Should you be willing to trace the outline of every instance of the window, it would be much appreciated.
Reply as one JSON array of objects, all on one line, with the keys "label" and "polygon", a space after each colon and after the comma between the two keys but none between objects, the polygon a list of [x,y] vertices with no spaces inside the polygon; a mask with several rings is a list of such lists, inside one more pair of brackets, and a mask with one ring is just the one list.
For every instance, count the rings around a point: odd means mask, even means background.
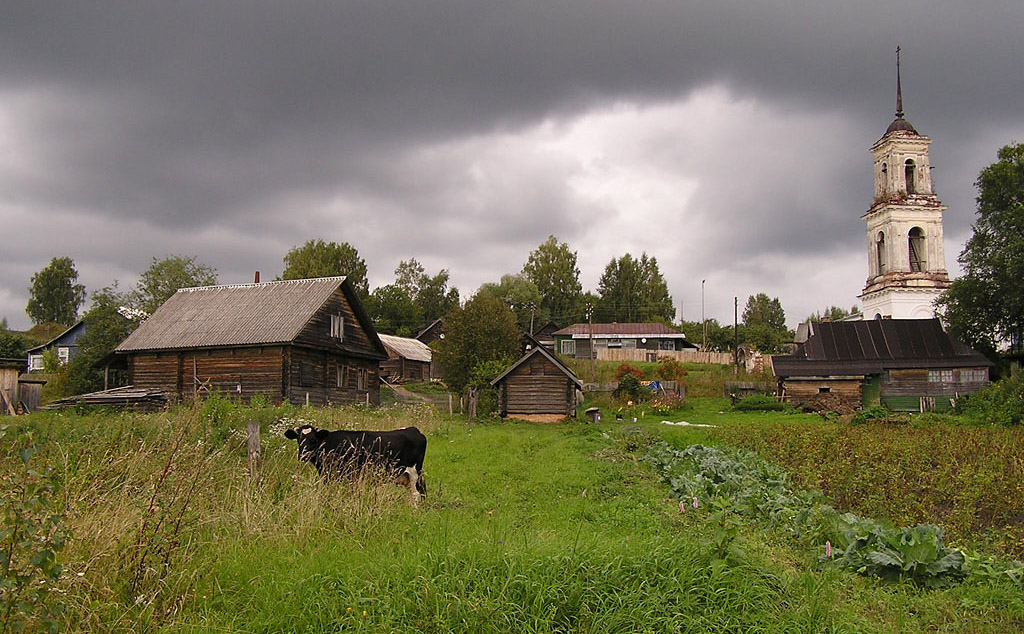
[{"label": "window", "polygon": [[29,371],[40,371],[44,369],[43,358],[41,354],[34,354],[29,356]]},{"label": "window", "polygon": [[987,372],[983,369],[964,369],[960,371],[960,379],[962,383],[982,383],[986,381],[987,377]]},{"label": "window", "polygon": [[57,355],[60,363],[64,364],[68,363],[70,356],[70,348],[66,347],[57,347]]},{"label": "window", "polygon": [[333,314],[331,316],[330,337],[342,340],[344,339],[344,319],[342,314]]},{"label": "window", "polygon": [[831,393],[831,388],[829,387],[819,387],[818,389],[818,393],[820,394],[824,394]]},{"label": "window", "polygon": [[347,368],[348,367],[339,365],[336,369],[337,371],[337,381],[336,386],[339,388],[345,388],[345,376]]},{"label": "window", "polygon": [[954,380],[954,372],[950,369],[945,369],[941,370],[929,370],[928,377],[928,381],[933,383],[937,382],[952,383]]},{"label": "window", "polygon": [[659,350],[675,350],[675,342],[670,339],[663,339],[659,341]]},{"label": "window", "polygon": [[366,390],[366,379],[367,373],[365,368],[358,368],[356,373],[357,383],[356,390],[361,391]]},{"label": "window", "polygon": [[560,352],[564,355],[575,356],[575,340],[562,340],[560,346]]},{"label": "window", "polygon": [[876,254],[877,274],[882,275],[885,271],[885,236],[883,232],[879,232],[876,241]]},{"label": "window", "polygon": [[913,159],[907,159],[905,163],[905,168],[906,190],[908,194],[916,194],[915,169],[915,164]]},{"label": "window", "polygon": [[908,245],[910,265],[911,272],[919,272],[927,270],[927,266],[925,256],[925,238],[924,231],[919,227],[914,227],[909,231],[908,238]]},{"label": "window", "polygon": [[636,349],[637,345],[635,339],[622,339],[622,349]]},{"label": "window", "polygon": [[617,338],[608,340],[608,348],[622,348],[622,340]]}]

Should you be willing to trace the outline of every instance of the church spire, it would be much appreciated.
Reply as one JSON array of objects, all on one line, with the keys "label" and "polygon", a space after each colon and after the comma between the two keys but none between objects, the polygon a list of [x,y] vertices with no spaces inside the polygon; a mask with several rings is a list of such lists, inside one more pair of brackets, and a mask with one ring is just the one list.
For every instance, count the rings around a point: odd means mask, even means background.
[{"label": "church spire", "polygon": [[897,131],[908,132],[914,134],[918,134],[914,128],[904,117],[902,98],[900,58],[901,48],[897,46],[897,84],[896,107],[896,114],[895,118],[886,131],[886,134]]},{"label": "church spire", "polygon": [[897,46],[896,52],[897,64],[897,87],[896,110],[896,117],[902,119],[904,116],[902,101],[901,81],[900,70],[900,57],[901,47]]}]

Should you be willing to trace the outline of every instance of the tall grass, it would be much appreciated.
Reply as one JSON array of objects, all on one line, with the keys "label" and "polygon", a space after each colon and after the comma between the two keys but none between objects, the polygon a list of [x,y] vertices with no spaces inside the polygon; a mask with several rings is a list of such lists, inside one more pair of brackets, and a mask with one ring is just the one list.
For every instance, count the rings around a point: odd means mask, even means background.
[{"label": "tall grass", "polygon": [[[874,585],[857,577],[817,568],[816,553],[795,551],[769,529],[740,521],[725,551],[713,536],[722,528],[703,507],[680,514],[676,502],[637,462],[633,451],[657,434],[697,432],[653,425],[638,435],[630,425],[546,425],[500,422],[468,425],[427,408],[309,410],[258,404],[249,408],[214,399],[199,406],[151,415],[112,413],[39,413],[18,422],[33,429],[44,451],[32,459],[50,464],[59,475],[57,500],[73,538],[60,555],[66,571],[59,584],[64,606],[62,627],[67,632],[612,632],[635,631],[774,632],[858,631],[913,632],[942,627],[949,631],[1012,631],[1024,621],[1019,597],[1000,589],[979,591],[967,587],[923,595]],[[415,509],[406,490],[371,472],[356,480],[323,484],[309,465],[297,461],[295,443],[282,438],[283,429],[302,420],[327,428],[395,428],[414,424],[429,436],[425,466],[429,496]],[[261,422],[263,462],[259,480],[250,480],[243,431],[248,420]],[[0,446],[0,468],[19,460],[13,448]],[[699,403],[692,412],[701,417],[716,414]]]}]

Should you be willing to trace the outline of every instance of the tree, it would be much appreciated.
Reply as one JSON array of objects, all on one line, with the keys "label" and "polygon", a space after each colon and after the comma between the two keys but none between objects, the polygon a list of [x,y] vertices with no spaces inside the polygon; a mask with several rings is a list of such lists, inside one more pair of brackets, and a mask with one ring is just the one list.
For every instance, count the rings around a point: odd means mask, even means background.
[{"label": "tree", "polygon": [[48,266],[33,275],[31,279],[30,296],[26,311],[32,321],[37,324],[52,322],[67,326],[71,326],[77,321],[79,307],[84,303],[86,294],[84,285],[77,284],[78,274],[71,259],[67,257],[53,257]]},{"label": "tree", "polygon": [[498,299],[509,306],[516,318],[516,322],[521,330],[532,333],[532,328],[537,325],[542,325],[548,321],[548,313],[542,306],[542,300],[541,295],[535,284],[522,274],[507,274],[502,276],[500,284],[486,283],[481,286],[477,294],[488,294]]},{"label": "tree", "polygon": [[32,346],[28,340],[23,334],[10,331],[4,324],[0,326],[0,358],[20,358],[24,357],[28,349]]},{"label": "tree", "polygon": [[770,298],[764,293],[749,296],[742,315],[744,326],[764,326],[774,330],[785,330],[785,313],[778,298]]},{"label": "tree", "polygon": [[101,368],[97,367],[98,362],[111,353],[138,325],[139,321],[125,316],[124,309],[128,298],[117,290],[117,282],[111,286],[105,287],[92,293],[90,310],[84,315],[84,333],[78,341],[78,352],[62,370],[64,374],[62,392],[66,395],[82,394],[104,389],[104,376]]},{"label": "tree", "polygon": [[468,385],[475,368],[481,364],[493,361],[512,362],[518,354],[520,333],[513,314],[502,301],[486,293],[477,293],[464,306],[453,309],[445,318],[446,337],[440,342],[438,349],[438,359],[444,373],[446,383],[452,391],[460,392]]},{"label": "tree", "polygon": [[547,240],[530,253],[522,271],[523,275],[535,285],[541,296],[539,308],[543,309],[551,320],[562,325],[567,325],[581,318],[580,301],[582,289],[579,279],[580,272],[577,265],[577,254],[569,249],[568,243],[559,243],[555,235],[550,235]]},{"label": "tree", "polygon": [[339,276],[346,276],[362,302],[369,297],[366,264],[353,246],[346,242],[339,244],[318,239],[307,241],[303,246],[292,248],[284,257],[285,267],[280,279],[289,280]]},{"label": "tree", "polygon": [[655,321],[670,323],[675,314],[672,300],[655,258],[643,253],[640,259],[635,259],[629,254],[610,261],[599,281],[598,288],[600,299],[594,318],[604,322],[614,321],[629,323]]},{"label": "tree", "polygon": [[708,318],[704,324],[700,321],[682,321],[678,326],[680,330],[684,332],[689,342],[702,346],[705,324],[707,332],[707,351],[717,351],[722,352],[734,350],[735,334],[732,325],[722,326],[715,318]]},{"label": "tree", "polygon": [[1019,352],[1024,334],[1024,144],[1018,143],[1002,147],[997,154],[998,160],[981,171],[975,184],[978,189],[976,219],[973,231],[958,259],[964,272],[936,302],[950,332],[959,339],[995,358],[997,349],[1006,343]]},{"label": "tree", "polygon": [[424,268],[414,257],[407,261],[401,261],[395,270],[396,279],[395,285],[404,290],[421,311],[421,325],[425,326],[444,315],[459,304],[459,291],[455,288],[448,289],[449,273],[444,269],[434,276],[427,275]]},{"label": "tree", "polygon": [[138,283],[127,297],[121,297],[122,301],[147,315],[151,314],[180,289],[185,288],[215,285],[218,281],[216,270],[198,261],[195,256],[169,255],[162,259],[152,258],[152,263],[141,275]]},{"label": "tree", "polygon": [[422,311],[409,295],[406,289],[396,283],[379,287],[373,291],[366,303],[366,309],[374,324],[375,329],[379,332],[405,337],[410,337],[415,335],[423,322],[423,316]]},{"label": "tree", "polygon": [[858,314],[860,310],[858,306],[854,305],[848,310],[842,308],[837,306],[828,306],[822,313],[814,312],[803,321],[808,322],[839,321],[854,314]]}]

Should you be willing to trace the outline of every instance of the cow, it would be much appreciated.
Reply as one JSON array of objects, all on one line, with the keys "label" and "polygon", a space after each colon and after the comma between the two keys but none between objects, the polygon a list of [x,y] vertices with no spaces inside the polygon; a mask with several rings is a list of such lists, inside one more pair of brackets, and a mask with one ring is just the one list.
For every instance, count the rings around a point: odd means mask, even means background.
[{"label": "cow", "polygon": [[416,427],[409,427],[393,431],[371,431],[323,430],[310,425],[303,425],[295,429],[287,429],[284,434],[286,438],[296,440],[298,444],[298,460],[312,463],[325,482],[336,475],[346,476],[357,472],[366,466],[378,466],[395,475],[399,484],[408,485],[414,504],[418,502],[420,495],[427,496],[423,470],[427,439]]}]

